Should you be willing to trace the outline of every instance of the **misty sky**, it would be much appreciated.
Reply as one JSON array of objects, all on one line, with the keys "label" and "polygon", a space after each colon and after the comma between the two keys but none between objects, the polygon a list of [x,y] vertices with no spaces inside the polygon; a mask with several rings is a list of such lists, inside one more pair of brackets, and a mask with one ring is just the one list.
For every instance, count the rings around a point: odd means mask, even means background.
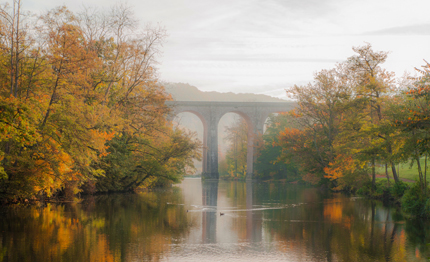
[{"label": "misty sky", "polygon": [[[385,65],[386,69],[395,72],[397,76],[402,76],[405,71],[412,72],[423,64],[423,59],[430,60],[430,0],[282,0],[128,0],[126,4],[133,6],[137,17],[143,24],[149,22],[163,24],[169,35],[163,48],[163,55],[160,59],[159,78],[163,81],[188,83],[206,91],[261,93],[279,97],[285,97],[284,89],[295,84],[301,85],[312,81],[313,75],[317,70],[333,68],[336,62],[341,62],[353,54],[352,47],[371,43],[374,50],[391,52]],[[115,0],[23,0],[25,9],[41,13],[56,6],[64,4],[74,11],[78,11],[83,5],[104,8],[119,2]]]}]

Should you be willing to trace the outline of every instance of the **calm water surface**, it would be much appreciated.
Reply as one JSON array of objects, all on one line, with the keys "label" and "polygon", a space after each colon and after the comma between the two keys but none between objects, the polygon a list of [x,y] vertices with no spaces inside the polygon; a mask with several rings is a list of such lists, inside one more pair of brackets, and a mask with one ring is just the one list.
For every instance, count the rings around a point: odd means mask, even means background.
[{"label": "calm water surface", "polygon": [[426,261],[430,254],[430,225],[421,221],[409,221],[394,207],[388,207],[379,202],[374,202],[357,197],[331,193],[312,188],[297,185],[277,183],[254,183],[222,181],[216,182],[203,182],[199,179],[186,179],[183,183],[170,189],[136,194],[108,195],[84,198],[82,202],[57,205],[52,203],[42,207],[0,207],[0,261],[63,261],[67,262],[86,261],[318,261]]}]

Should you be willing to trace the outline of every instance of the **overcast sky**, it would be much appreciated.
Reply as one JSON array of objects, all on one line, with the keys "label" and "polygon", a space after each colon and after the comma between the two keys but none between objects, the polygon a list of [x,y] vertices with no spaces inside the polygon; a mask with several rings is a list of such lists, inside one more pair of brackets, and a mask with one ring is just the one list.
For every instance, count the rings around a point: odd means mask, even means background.
[{"label": "overcast sky", "polygon": [[[430,60],[430,0],[255,0],[129,0],[125,2],[134,8],[137,17],[143,24],[149,22],[162,24],[166,28],[169,35],[163,48],[163,55],[160,59],[159,76],[161,81],[188,83],[206,91],[261,93],[279,97],[285,97],[284,89],[295,84],[302,85],[312,81],[314,73],[320,70],[333,68],[336,62],[341,62],[353,54],[352,47],[371,43],[374,50],[391,52],[384,67],[401,77],[405,71],[412,72],[423,64],[423,59]],[[77,12],[83,5],[90,6],[108,7],[118,2],[114,0],[23,0],[24,9],[39,12],[48,10],[59,5],[65,5]]]}]

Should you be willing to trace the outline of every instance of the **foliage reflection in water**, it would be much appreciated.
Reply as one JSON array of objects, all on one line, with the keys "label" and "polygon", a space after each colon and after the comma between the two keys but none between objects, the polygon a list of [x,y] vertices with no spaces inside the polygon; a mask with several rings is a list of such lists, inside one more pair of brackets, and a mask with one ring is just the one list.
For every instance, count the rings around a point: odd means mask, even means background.
[{"label": "foliage reflection in water", "polygon": [[201,181],[197,179],[186,179],[183,183],[170,189],[135,194],[107,195],[84,198],[81,203],[51,204],[42,207],[30,206],[11,206],[1,208],[2,222],[0,226],[0,261],[221,261],[225,260],[250,261],[425,261],[430,254],[428,246],[430,227],[425,221],[406,221],[395,207],[384,207],[381,203],[296,185],[277,183],[254,183],[223,181]]}]

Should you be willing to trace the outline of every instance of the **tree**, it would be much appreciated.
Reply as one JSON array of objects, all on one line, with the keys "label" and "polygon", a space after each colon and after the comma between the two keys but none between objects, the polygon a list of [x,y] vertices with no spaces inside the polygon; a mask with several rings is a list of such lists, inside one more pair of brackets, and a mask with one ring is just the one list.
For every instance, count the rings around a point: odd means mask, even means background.
[{"label": "tree", "polygon": [[373,51],[369,43],[368,45],[352,48],[357,54],[348,58],[346,62],[338,64],[333,70],[323,70],[315,75],[314,82],[304,86],[295,86],[287,90],[288,95],[298,101],[298,106],[291,114],[299,125],[299,129],[288,128],[280,134],[279,143],[284,148],[285,156],[295,158],[305,179],[313,183],[330,182],[332,187],[336,189],[343,189],[353,186],[356,179],[363,180],[370,165],[373,188],[375,184],[375,167],[377,162],[387,164],[392,167],[393,176],[397,184],[399,180],[394,164],[400,161],[398,152],[403,142],[399,137],[400,131],[392,126],[393,115],[388,108],[394,108],[389,99],[396,98],[393,74],[387,72],[379,66],[387,59],[387,53]]},{"label": "tree", "polygon": [[320,183],[327,174],[323,170],[333,162],[336,157],[334,146],[335,139],[339,131],[340,122],[342,121],[343,105],[350,97],[351,90],[345,83],[345,76],[340,73],[342,69],[340,64],[336,69],[328,70],[323,70],[314,75],[314,82],[304,86],[295,86],[287,90],[291,98],[297,100],[298,105],[296,109],[289,114],[295,118],[299,129],[287,128],[280,134],[279,145],[292,154],[300,167],[300,172],[304,175],[304,179],[312,183]]},{"label": "tree", "polygon": [[[427,158],[429,153],[430,135],[429,131],[430,125],[429,117],[430,109],[429,105],[430,99],[430,90],[429,86],[430,64],[426,62],[421,71],[417,69],[420,74],[419,77],[410,79],[412,83],[407,84],[403,102],[401,109],[402,114],[398,114],[392,124],[393,127],[401,131],[405,143],[402,148],[403,160],[407,161],[409,157],[413,159],[411,163],[416,162],[417,166],[420,187],[423,192],[427,191]],[[420,157],[425,157],[424,172],[421,164]]]},{"label": "tree", "polygon": [[[358,152],[363,157],[370,160],[372,169],[372,184],[375,185],[375,166],[378,158],[382,158],[391,165],[393,176],[396,183],[399,181],[394,162],[391,156],[393,155],[393,146],[389,134],[378,128],[383,125],[386,121],[384,109],[384,104],[390,94],[394,91],[393,81],[393,74],[386,71],[379,66],[385,62],[388,54],[387,52],[375,52],[369,43],[364,46],[356,47],[352,49],[358,54],[348,58],[346,62],[348,66],[348,70],[354,90],[354,99],[360,101],[363,106],[360,110],[359,117],[362,121],[358,131],[363,134],[362,139],[368,139],[367,146]],[[351,132],[350,129],[345,132]]]},{"label": "tree", "polygon": [[13,0],[11,7],[7,3],[0,7],[0,20],[1,25],[0,27],[2,48],[4,52],[8,54],[8,59],[4,61],[4,65],[7,69],[8,73],[10,91],[10,95],[17,97],[21,89],[20,85],[25,83],[21,83],[20,79],[23,73],[20,71],[28,58],[27,50],[32,44],[33,40],[29,33],[30,23],[32,22],[28,13],[23,13],[21,10],[22,6],[20,0]]},{"label": "tree", "polygon": [[[19,1],[14,1],[12,13],[5,5],[0,10],[0,47],[8,52],[0,53],[0,92],[0,191],[14,197],[26,197],[42,194],[52,195],[67,190],[77,192],[83,183],[100,179],[106,174],[112,175],[113,170],[108,170],[109,165],[103,165],[106,156],[115,151],[106,151],[110,147],[120,149],[125,145],[131,159],[138,158],[142,170],[147,170],[151,177],[165,177],[171,181],[179,181],[187,168],[192,168],[190,159],[199,157],[198,144],[190,134],[174,130],[165,119],[170,110],[164,103],[169,97],[157,82],[155,66],[156,58],[165,35],[164,29],[157,27],[148,27],[138,33],[137,23],[133,18],[129,6],[115,6],[109,14],[93,12],[91,17],[88,10],[77,16],[65,7],[56,8],[39,17],[37,23],[29,24],[34,41],[30,41],[29,29],[22,24]],[[138,169],[129,171],[134,184],[139,184]],[[133,185],[124,188],[137,188]]]},{"label": "tree", "polygon": [[225,140],[229,142],[230,144],[226,154],[227,174],[220,176],[224,176],[232,178],[245,178],[247,170],[247,142],[248,126],[245,120],[241,118],[240,119],[236,118],[233,124],[229,127],[225,127],[226,136]]},{"label": "tree", "polygon": [[[276,116],[272,114],[269,118],[268,126],[266,131],[263,135],[263,143],[260,143],[257,149],[258,155],[256,162],[254,166],[257,178],[266,179],[281,179],[294,180],[298,178],[298,171],[297,164],[291,159],[282,159],[281,154],[282,152],[282,148],[279,144],[279,133],[287,128],[294,127],[294,122],[291,116],[287,114],[280,114]],[[289,148],[284,148],[284,155],[288,149]]]},{"label": "tree", "polygon": [[178,129],[166,129],[165,133],[157,137],[157,140],[151,140],[136,136],[131,136],[123,132],[121,136],[116,136],[109,144],[108,154],[102,158],[98,164],[101,169],[105,170],[104,176],[97,179],[96,184],[97,191],[102,192],[134,191],[140,187],[152,187],[158,185],[162,185],[180,181],[184,175],[194,173],[194,168],[192,159],[201,159],[201,142],[196,138],[194,133]]}]

